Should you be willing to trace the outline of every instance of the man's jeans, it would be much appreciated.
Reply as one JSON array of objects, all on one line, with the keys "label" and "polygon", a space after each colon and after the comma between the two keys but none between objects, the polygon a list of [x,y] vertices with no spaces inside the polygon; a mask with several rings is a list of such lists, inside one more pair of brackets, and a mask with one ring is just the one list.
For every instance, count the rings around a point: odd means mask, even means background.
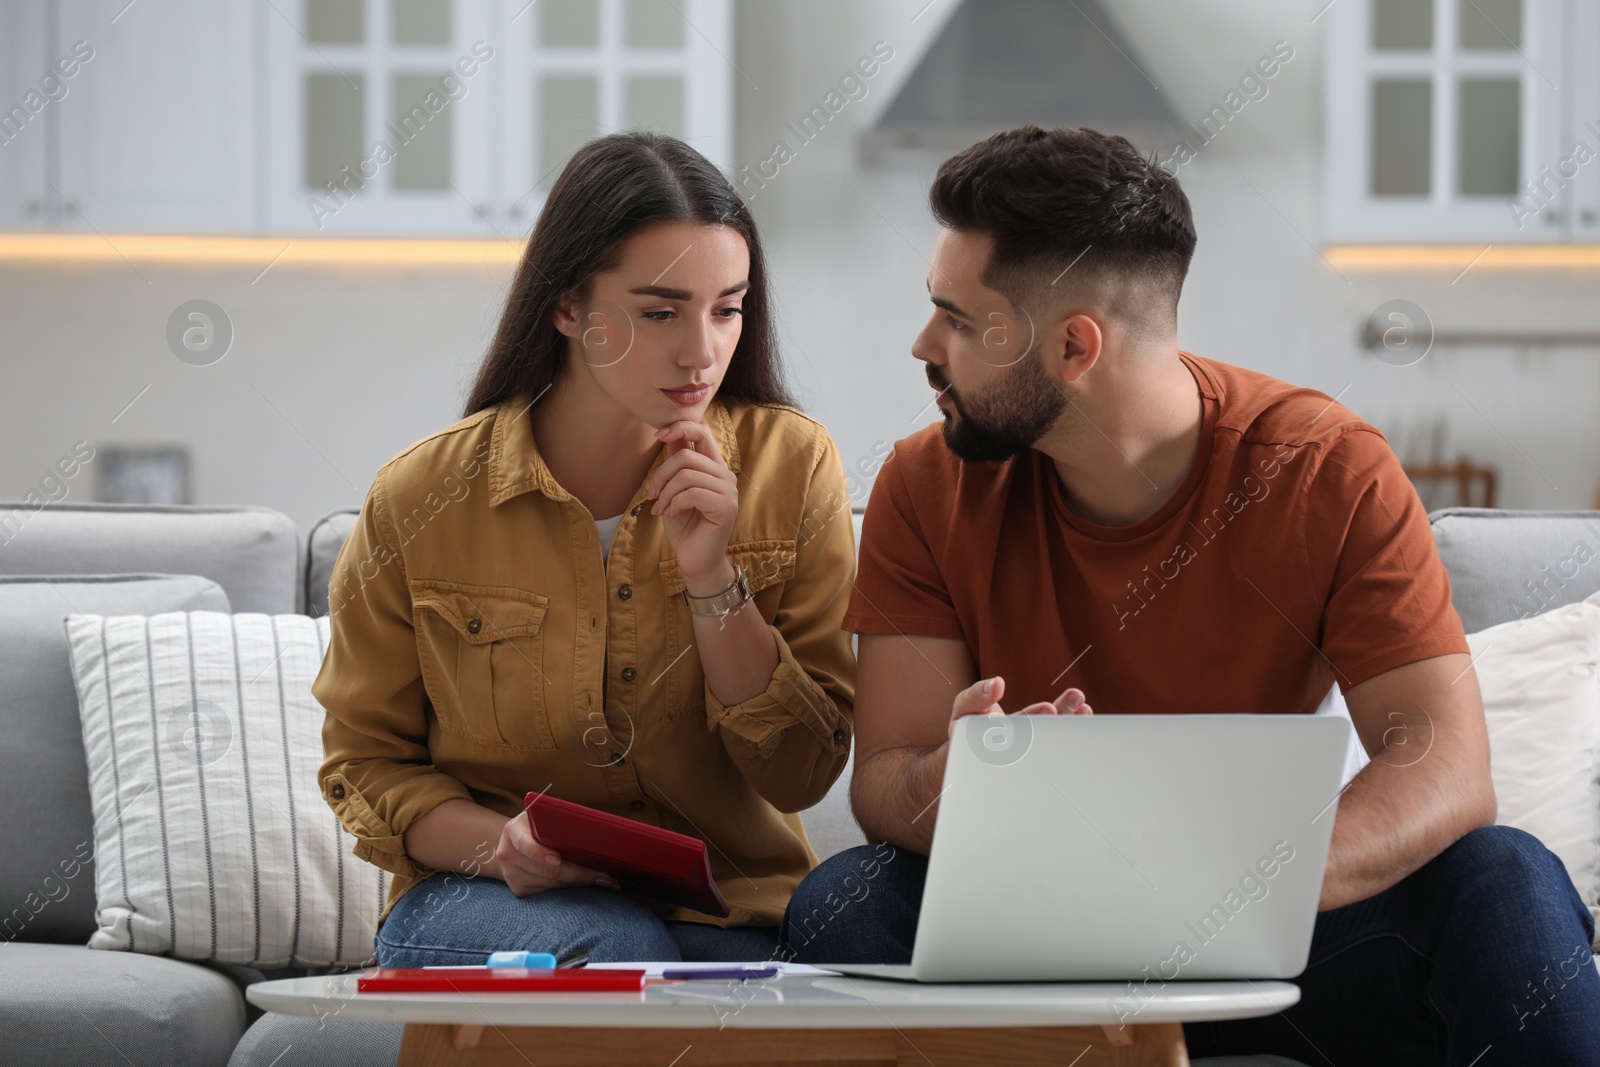
[{"label": "man's jeans", "polygon": [[377,964],[388,967],[483,964],[491,952],[505,950],[549,952],[559,958],[581,950],[594,962],[763,961],[775,958],[777,927],[729,927],[686,921],[663,921],[643,905],[613,890],[593,887],[563,887],[519,898],[499,879],[440,871],[409,890],[396,904],[376,933]]},{"label": "man's jeans", "polygon": [[[1511,827],[1491,826],[1474,830],[1397,885],[1362,901],[1318,914],[1307,968],[1295,981],[1303,996],[1292,1008],[1260,1018],[1184,1025],[1190,1056],[1275,1053],[1310,1064],[1478,1067],[1600,1065],[1600,978],[1590,954],[1595,925],[1558,858],[1531,835]],[[883,843],[846,850],[813,869],[792,898],[781,931],[787,950],[800,962],[906,963],[910,960],[927,868],[926,858]],[[973,902],[972,921],[981,923],[983,908],[1004,907],[1007,888],[998,885],[992,898]],[[1134,990],[1144,983],[1129,983],[1128,1003],[1138,1004]]]}]

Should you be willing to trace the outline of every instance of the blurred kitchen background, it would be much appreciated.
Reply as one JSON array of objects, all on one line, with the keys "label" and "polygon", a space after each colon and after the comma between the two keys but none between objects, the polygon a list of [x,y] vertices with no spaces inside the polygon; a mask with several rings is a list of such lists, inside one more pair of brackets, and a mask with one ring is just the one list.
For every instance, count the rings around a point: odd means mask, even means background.
[{"label": "blurred kitchen background", "polygon": [[[925,192],[940,159],[990,131],[1027,122],[1092,126],[1125,134],[1178,173],[1195,209],[1200,241],[1179,312],[1182,347],[1325,391],[1387,432],[1429,506],[1594,507],[1600,470],[1600,0],[592,0],[0,0],[0,497],[266,505],[308,529],[325,512],[359,504],[377,467],[406,445],[456,420],[548,182],[577,144],[602,132],[644,125],[685,137],[726,170],[750,201],[772,261],[784,354],[797,395],[839,440],[859,508],[890,443],[939,418],[909,346],[929,311],[923,282],[936,233]],[[56,472],[81,441],[96,453],[71,479]]]}]

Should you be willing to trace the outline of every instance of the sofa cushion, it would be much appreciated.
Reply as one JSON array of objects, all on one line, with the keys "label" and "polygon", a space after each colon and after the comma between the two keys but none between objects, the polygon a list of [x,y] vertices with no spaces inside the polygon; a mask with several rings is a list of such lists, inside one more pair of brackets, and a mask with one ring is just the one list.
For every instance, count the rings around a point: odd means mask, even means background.
[{"label": "sofa cushion", "polygon": [[16,943],[0,948],[0,1018],[5,1019],[3,1061],[9,1067],[214,1067],[224,1063],[244,1032],[245,1008],[241,994],[230,978],[204,967],[175,960],[138,954],[98,952],[79,946]]},{"label": "sofa cushion", "polygon": [[[1491,753],[1491,768],[1498,805],[1497,822],[1530,832],[1561,859],[1577,891],[1595,919],[1600,922],[1600,593],[1583,602],[1561,606],[1529,619],[1509,622],[1467,636],[1482,695]],[[1593,947],[1600,947],[1599,930]]]},{"label": "sofa cushion", "polygon": [[1583,600],[1600,589],[1600,512],[1564,511],[1504,511],[1489,509],[1455,508],[1432,512],[1430,519],[1439,552],[1449,574],[1454,604],[1468,633]]},{"label": "sofa cushion", "polygon": [[329,589],[336,559],[359,515],[359,509],[343,509],[329,514],[319,521],[308,535],[303,596],[306,614],[316,617],[329,614]]},{"label": "sofa cushion", "polygon": [[351,855],[355,841],[325,800],[317,775],[323,756],[321,733],[325,715],[310,691],[326,650],[330,621],[303,616],[191,612],[141,616],[71,615],[66,622],[79,693],[99,868],[95,882],[99,924],[89,946],[261,967],[365,964],[373,958],[375,927],[392,875]]},{"label": "sofa cushion", "polygon": [[267,1013],[252,1025],[234,1050],[227,1067],[323,1067],[332,1063],[342,1067],[396,1067],[405,1023],[397,1021],[350,1020],[331,1014],[324,1018]]},{"label": "sofa cushion", "polygon": [[21,504],[0,502],[0,574],[98,574],[141,572],[196,574],[210,578],[225,590],[234,611],[280,613],[299,611],[297,587],[298,533],[290,517],[263,507],[158,506],[103,504],[53,504],[35,512]]},{"label": "sofa cushion", "polygon": [[0,577],[0,813],[0,903],[0,941],[85,943],[94,929],[93,832],[84,747],[63,619],[74,611],[121,613],[203,609],[228,611],[228,599],[218,584],[200,576],[144,575]]}]

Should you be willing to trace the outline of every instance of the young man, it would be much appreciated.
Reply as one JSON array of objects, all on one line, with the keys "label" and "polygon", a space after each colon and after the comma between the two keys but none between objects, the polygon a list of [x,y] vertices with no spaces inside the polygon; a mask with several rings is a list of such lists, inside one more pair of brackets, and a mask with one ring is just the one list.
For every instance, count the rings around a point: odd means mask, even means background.
[{"label": "young man", "polygon": [[906,962],[910,957],[952,720],[970,714],[1217,712],[1310,714],[1333,683],[1339,685],[1371,761],[1340,798],[1301,1002],[1273,1017],[1186,1026],[1192,1055],[1274,1052],[1310,1063],[1589,1064],[1600,1062],[1600,981],[1589,955],[1595,926],[1558,859],[1527,833],[1496,825],[1482,704],[1460,622],[1422,505],[1382,435],[1324,394],[1178,350],[1176,307],[1196,240],[1188,202],[1174,177],[1144,160],[1126,140],[1087,129],[1046,131],[1032,126],[995,135],[944,163],[930,191],[932,211],[943,227],[927,279],[934,312],[912,348],[937,395],[944,422],[901,440],[879,474],[865,518],[858,578],[844,626],[860,634],[853,809],[872,843],[825,861],[802,884],[785,915],[784,941],[805,962]]}]

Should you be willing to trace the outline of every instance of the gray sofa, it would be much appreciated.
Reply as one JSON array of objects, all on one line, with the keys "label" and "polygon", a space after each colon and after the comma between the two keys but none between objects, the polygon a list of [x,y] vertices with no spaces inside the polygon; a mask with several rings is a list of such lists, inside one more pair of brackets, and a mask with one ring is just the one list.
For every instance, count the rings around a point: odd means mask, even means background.
[{"label": "gray sofa", "polygon": [[[332,565],[356,514],[342,511],[319,522],[303,540],[290,519],[269,509],[242,507],[165,508],[55,504],[39,509],[0,502],[0,788],[0,851],[0,1024],[6,1064],[97,1064],[291,1067],[336,1062],[349,1067],[395,1064],[401,1035],[399,1025],[265,1016],[241,995],[250,982],[308,971],[270,972],[85,948],[95,923],[92,863],[67,876],[64,860],[92,838],[85,760],[61,617],[70,612],[146,614],[174,610],[325,614]],[[1433,515],[1435,536],[1454,582],[1456,605],[1469,631],[1583,598],[1600,588],[1600,566],[1567,578],[1556,565],[1581,541],[1600,547],[1600,513],[1510,512],[1456,509]],[[864,840],[848,811],[848,771],[823,803],[806,814],[807,831],[822,856]],[[1196,1061],[1214,1066],[1288,1064],[1277,1057]]]}]

